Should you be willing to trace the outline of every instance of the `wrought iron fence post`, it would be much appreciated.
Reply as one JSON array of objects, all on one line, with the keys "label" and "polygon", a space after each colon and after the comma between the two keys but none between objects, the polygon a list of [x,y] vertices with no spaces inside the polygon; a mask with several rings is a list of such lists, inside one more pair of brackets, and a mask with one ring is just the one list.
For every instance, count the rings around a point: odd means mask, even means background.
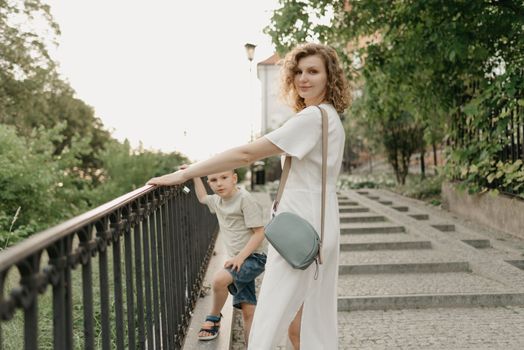
[{"label": "wrought iron fence post", "polygon": [[[40,347],[40,339],[53,344],[54,349],[67,350],[77,348],[80,344],[74,344],[72,339],[80,339],[84,349],[169,349],[182,347],[191,312],[202,282],[202,272],[207,263],[216,232],[216,218],[196,200],[194,193],[185,196],[179,188],[160,188],[145,186],[57,226],[36,234],[24,241],[0,253],[0,314],[2,324],[11,320],[18,309],[24,313],[24,322],[19,335],[2,332],[0,323],[0,349],[8,336],[10,342],[25,342],[19,346],[33,350]],[[5,291],[10,269],[18,269],[22,278]],[[52,285],[52,303],[44,304],[39,296]],[[52,319],[38,319],[39,308],[48,308],[52,313]],[[53,326],[48,334],[38,334],[42,322],[52,322]],[[83,318],[83,322],[73,322],[73,317]],[[71,273],[80,264],[82,269],[77,273]],[[73,292],[78,303],[73,308]],[[98,288],[94,288],[94,282],[98,282]],[[113,253],[108,257],[110,246]],[[47,251],[48,261],[44,256]]]}]

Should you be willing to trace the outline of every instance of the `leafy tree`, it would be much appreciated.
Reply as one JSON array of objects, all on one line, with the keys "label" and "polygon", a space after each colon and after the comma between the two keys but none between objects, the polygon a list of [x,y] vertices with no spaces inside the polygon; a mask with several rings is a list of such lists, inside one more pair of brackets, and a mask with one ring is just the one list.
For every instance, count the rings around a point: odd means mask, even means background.
[{"label": "leafy tree", "polygon": [[[127,142],[123,144],[113,139],[100,120],[95,116],[93,108],[77,98],[71,86],[59,77],[56,64],[49,55],[48,48],[59,34],[59,28],[51,16],[49,7],[40,0],[0,0],[0,247],[5,247],[37,231],[48,227],[141,186],[151,177],[171,171],[188,159],[176,152],[168,154],[140,149],[132,150]],[[52,40],[46,39],[50,33]]]},{"label": "leafy tree", "polygon": [[[2,78],[9,77],[15,80],[22,80],[33,77],[42,69],[52,71],[56,65],[48,54],[47,45],[49,40],[45,36],[51,36],[51,43],[60,33],[59,28],[52,16],[48,5],[39,0],[18,1],[14,0],[0,0],[0,7],[0,49],[0,70]],[[39,27],[43,25],[45,29]]]},{"label": "leafy tree", "polygon": [[[300,1],[292,0],[280,0],[281,8],[276,10],[267,31],[272,37],[279,51],[285,51],[296,43],[305,40],[319,40],[334,45],[349,62],[352,56],[359,56],[365,64],[350,73],[356,85],[363,84],[365,102],[360,104],[359,118],[375,118],[387,120],[395,114],[391,107],[413,116],[415,124],[425,127],[427,140],[434,144],[443,135],[448,140],[456,140],[461,136],[454,133],[458,130],[472,134],[481,130],[488,135],[468,145],[469,151],[456,147],[450,154],[451,167],[447,175],[478,184],[477,189],[487,188],[482,177],[503,182],[511,177],[510,186],[519,186],[519,176],[512,176],[496,166],[498,149],[494,145],[504,139],[503,130],[507,130],[511,122],[503,111],[513,109],[522,101],[524,36],[524,2],[515,0],[455,1],[425,0],[388,0],[331,2],[323,0]],[[496,118],[497,128],[493,129],[494,120],[490,117],[495,112],[503,117]],[[331,14],[323,22],[315,17]],[[514,165],[516,174],[523,169],[518,165]],[[487,164],[480,172],[477,163]],[[451,128],[455,124],[468,126]]]},{"label": "leafy tree", "polygon": [[392,116],[385,121],[386,123],[381,126],[381,134],[384,138],[384,144],[389,163],[391,164],[395,173],[397,182],[404,186],[409,170],[411,157],[416,151],[420,149],[423,138],[423,129],[420,125],[413,121],[412,117],[409,113],[404,111]]},{"label": "leafy tree", "polygon": [[0,0],[0,122],[12,124],[22,116],[33,114],[43,102],[42,92],[49,91],[47,82],[49,76],[53,76],[56,66],[55,62],[50,58],[47,48],[48,42],[36,27],[38,23],[37,19],[41,19],[40,24],[44,26],[46,32],[53,38],[59,34],[59,28],[51,16],[49,6],[42,3],[38,0],[26,1]]},{"label": "leafy tree", "polygon": [[[99,119],[95,117],[93,109],[82,101],[74,97],[74,90],[58,76],[56,64],[48,54],[48,45],[52,44],[60,32],[50,13],[50,7],[39,0],[23,1],[13,1],[5,0],[0,3],[0,123],[14,125],[21,136],[30,136],[35,128],[51,128],[63,122],[66,128],[61,128],[63,137],[54,143],[54,154],[58,155],[66,148],[72,145],[74,135],[90,139],[90,152],[83,153],[79,170],[96,182],[96,169],[100,164],[96,154],[110,138],[109,132],[104,130]],[[51,40],[47,39],[44,32],[51,36]],[[40,28],[44,23],[44,29]]]},{"label": "leafy tree", "polygon": [[84,180],[75,176],[69,170],[79,164],[78,157],[83,153],[88,141],[74,138],[72,146],[65,149],[60,156],[53,156],[54,147],[52,143],[61,138],[60,134],[63,124],[48,130],[40,129],[34,131],[31,138],[19,137],[13,127],[0,124],[0,239],[4,244],[13,243],[37,230],[42,229],[78,214],[88,207],[86,194],[78,184]]},{"label": "leafy tree", "polygon": [[177,152],[167,154],[145,150],[141,147],[134,151],[127,140],[122,143],[113,140],[107,143],[106,147],[99,155],[102,165],[99,171],[100,184],[90,193],[90,202],[94,205],[98,205],[108,201],[145,185],[146,181],[152,177],[161,175],[177,170],[179,165],[190,162],[186,157]]}]

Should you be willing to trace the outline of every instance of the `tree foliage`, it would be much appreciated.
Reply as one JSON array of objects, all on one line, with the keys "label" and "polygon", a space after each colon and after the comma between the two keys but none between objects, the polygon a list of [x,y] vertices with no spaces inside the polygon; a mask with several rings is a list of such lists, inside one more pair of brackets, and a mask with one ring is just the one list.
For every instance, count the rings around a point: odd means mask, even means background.
[{"label": "tree foliage", "polygon": [[145,182],[152,177],[161,175],[178,170],[179,165],[190,162],[186,157],[177,152],[173,152],[168,154],[146,150],[140,147],[136,150],[132,149],[127,140],[122,143],[112,139],[107,145],[105,149],[100,153],[99,157],[103,165],[100,169],[100,173],[101,183],[90,194],[93,203],[103,203],[126,193],[137,188],[144,186]]},{"label": "tree foliage", "polygon": [[58,76],[56,64],[48,53],[48,46],[53,44],[60,32],[50,13],[50,8],[39,0],[30,1],[2,1],[0,8],[0,75],[0,123],[15,126],[19,134],[28,137],[36,127],[52,128],[59,123],[66,122],[62,132],[62,138],[54,143],[54,155],[60,154],[64,148],[70,147],[74,136],[89,138],[92,151],[82,155],[81,171],[94,177],[100,164],[96,157],[96,153],[103,148],[105,142],[111,138],[109,132],[103,129],[101,121],[94,115],[93,109],[80,99],[74,97],[75,91]]},{"label": "tree foliage", "polygon": [[64,150],[60,156],[53,155],[54,149],[53,142],[61,139],[60,132],[63,128],[63,123],[52,129],[43,129],[35,130],[30,138],[21,137],[17,135],[14,127],[0,124],[0,232],[7,231],[9,235],[0,235],[4,240],[3,245],[17,241],[33,232],[44,228],[51,223],[56,223],[79,213],[87,208],[89,204],[86,197],[86,187],[81,185],[85,180],[71,174],[70,170],[79,164],[78,156],[84,152],[87,141],[75,138],[71,146]]},{"label": "tree foliage", "polygon": [[[280,0],[281,8],[275,11],[271,25],[265,30],[271,35],[278,50],[283,51],[303,40],[319,40],[337,47],[348,63],[358,57],[364,64],[360,66],[353,66],[349,73],[357,89],[361,89],[362,101],[357,101],[351,115],[367,121],[372,128],[394,121],[398,111],[414,116],[413,122],[422,125],[428,141],[432,143],[442,137],[448,140],[458,139],[451,124],[466,121],[473,128],[481,124],[490,137],[468,145],[469,151],[457,147],[450,153],[451,165],[447,175],[477,183],[491,174],[502,174],[497,168],[497,149],[492,145],[504,136],[497,131],[507,129],[510,119],[504,117],[504,110],[510,110],[522,102],[524,50],[524,2],[516,0],[452,1],[428,0],[411,0],[331,1],[317,0],[306,1]],[[483,161],[482,156],[489,160],[481,172],[472,173],[463,169]],[[327,25],[315,19],[320,14],[330,14]],[[493,113],[499,114],[494,129]],[[517,187],[519,180],[515,178],[509,182]],[[477,189],[486,187],[481,184]]]},{"label": "tree foliage", "polygon": [[98,180],[95,184],[91,178],[80,171],[83,156],[92,151],[90,138],[73,136],[71,145],[64,148],[59,154],[55,154],[55,144],[63,139],[62,133],[66,126],[62,123],[50,129],[42,128],[34,129],[30,137],[17,135],[16,128],[0,123],[0,248],[16,242],[35,232],[56,224],[115,198],[144,185],[149,178],[176,170],[180,164],[188,163],[188,159],[177,152],[167,154],[141,149],[133,150],[127,142],[121,143],[113,139],[109,141],[97,156],[101,165],[98,169]]},{"label": "tree foliage", "polygon": [[76,96],[73,88],[59,77],[56,64],[48,53],[48,45],[53,44],[60,32],[50,13],[50,8],[40,0],[0,0],[0,248],[7,246],[37,231],[58,223],[143,185],[150,178],[176,169],[179,164],[188,162],[186,157],[176,152],[168,154],[140,149],[133,150],[127,142],[122,143],[112,138],[90,106]]}]

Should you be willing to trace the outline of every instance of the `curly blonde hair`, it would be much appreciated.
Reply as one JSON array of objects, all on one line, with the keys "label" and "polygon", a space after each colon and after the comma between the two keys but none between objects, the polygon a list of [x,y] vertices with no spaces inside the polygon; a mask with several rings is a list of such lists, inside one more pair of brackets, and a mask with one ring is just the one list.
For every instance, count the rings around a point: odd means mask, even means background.
[{"label": "curly blonde hair", "polygon": [[341,113],[349,106],[350,100],[349,86],[342,68],[336,51],[332,48],[326,45],[314,43],[306,43],[297,46],[285,56],[281,70],[281,79],[280,92],[282,99],[286,102],[297,112],[305,108],[306,106],[303,98],[299,96],[295,86],[294,81],[298,63],[302,58],[314,55],[319,55],[323,60],[325,64],[327,75],[327,83],[325,100],[333,105],[336,110]]}]

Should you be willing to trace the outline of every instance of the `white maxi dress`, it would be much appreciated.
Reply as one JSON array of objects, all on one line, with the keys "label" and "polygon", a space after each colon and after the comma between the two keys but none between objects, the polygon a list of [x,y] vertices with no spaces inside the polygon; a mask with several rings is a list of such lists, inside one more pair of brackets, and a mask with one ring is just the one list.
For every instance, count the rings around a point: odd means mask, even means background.
[{"label": "white maxi dress", "polygon": [[[336,185],[342,162],[345,134],[339,115],[331,104],[322,104],[328,115],[329,124],[328,131],[327,179],[326,198],[325,225],[323,247],[323,263],[319,268],[318,279],[314,279],[316,264],[310,265],[306,270],[294,269],[269,245],[268,258],[252,325],[249,342],[249,350],[273,350],[287,334],[287,329],[302,304],[304,304],[301,327],[301,350],[336,350],[338,346],[337,323],[337,287],[340,225]],[[281,127],[264,136],[293,159],[288,179],[277,212],[293,212],[308,220],[320,235],[322,166],[321,112],[316,106],[309,106],[290,119]]]}]

